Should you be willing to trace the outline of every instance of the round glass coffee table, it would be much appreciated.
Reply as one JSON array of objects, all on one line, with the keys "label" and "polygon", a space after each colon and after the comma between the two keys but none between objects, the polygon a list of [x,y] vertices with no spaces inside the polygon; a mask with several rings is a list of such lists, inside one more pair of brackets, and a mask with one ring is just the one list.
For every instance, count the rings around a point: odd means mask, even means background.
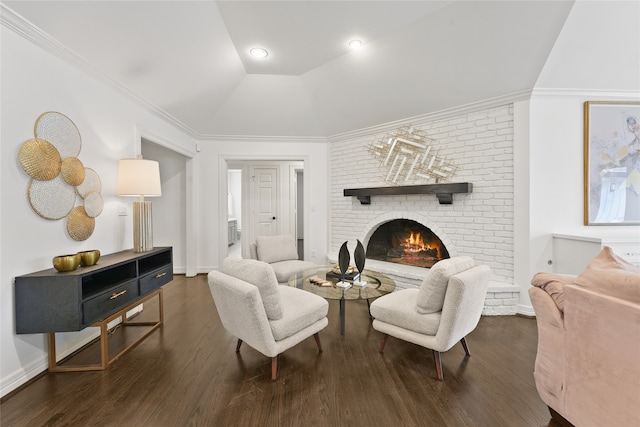
[{"label": "round glass coffee table", "polygon": [[329,300],[339,300],[340,304],[340,320],[341,334],[345,334],[345,300],[366,300],[369,307],[370,300],[392,292],[395,288],[395,282],[390,278],[384,274],[364,269],[362,273],[360,280],[366,282],[366,286],[355,285],[353,280],[344,280],[352,286],[347,289],[336,286],[340,279],[339,274],[335,275],[332,266],[327,266],[310,269],[297,273],[290,277],[288,282],[289,286],[300,288],[313,293]]}]

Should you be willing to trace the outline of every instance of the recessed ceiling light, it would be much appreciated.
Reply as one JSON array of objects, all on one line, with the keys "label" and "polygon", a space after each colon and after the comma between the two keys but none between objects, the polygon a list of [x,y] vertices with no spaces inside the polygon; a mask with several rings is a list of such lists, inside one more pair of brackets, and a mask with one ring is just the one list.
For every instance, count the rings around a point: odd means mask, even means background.
[{"label": "recessed ceiling light", "polygon": [[250,54],[255,57],[258,58],[264,58],[268,56],[268,53],[266,49],[260,48],[254,48],[250,49]]},{"label": "recessed ceiling light", "polygon": [[361,40],[354,40],[356,39],[349,41],[349,47],[354,50],[359,49],[363,46],[363,44]]}]

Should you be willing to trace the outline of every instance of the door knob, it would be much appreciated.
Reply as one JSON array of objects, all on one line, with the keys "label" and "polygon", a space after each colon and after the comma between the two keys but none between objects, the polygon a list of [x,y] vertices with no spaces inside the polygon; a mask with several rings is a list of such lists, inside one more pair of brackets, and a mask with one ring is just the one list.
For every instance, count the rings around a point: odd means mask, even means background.
[{"label": "door knob", "polygon": [[276,218],[277,217],[273,216],[272,219],[275,220]]}]

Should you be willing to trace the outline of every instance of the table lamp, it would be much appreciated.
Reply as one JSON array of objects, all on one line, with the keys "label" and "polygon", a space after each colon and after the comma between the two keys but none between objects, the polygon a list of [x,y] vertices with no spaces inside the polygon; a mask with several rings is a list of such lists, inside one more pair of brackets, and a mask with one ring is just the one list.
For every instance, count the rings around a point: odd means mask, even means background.
[{"label": "table lamp", "polygon": [[135,159],[120,159],[119,164],[117,191],[117,196],[132,196],[139,197],[139,200],[133,203],[133,212],[134,252],[145,252],[153,249],[153,236],[152,207],[151,202],[143,200],[145,196],[150,197],[161,196],[161,184],[159,170],[159,164],[157,161],[145,160],[140,155]]}]

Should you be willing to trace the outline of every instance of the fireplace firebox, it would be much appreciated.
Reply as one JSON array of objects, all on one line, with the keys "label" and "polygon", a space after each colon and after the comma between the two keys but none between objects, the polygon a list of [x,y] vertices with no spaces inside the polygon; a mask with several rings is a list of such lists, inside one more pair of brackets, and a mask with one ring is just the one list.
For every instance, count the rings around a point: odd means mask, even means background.
[{"label": "fireplace firebox", "polygon": [[372,234],[367,244],[366,257],[372,259],[402,264],[429,268],[439,261],[450,257],[446,248],[440,238],[427,227],[415,221],[407,219],[396,219],[381,224]]}]

